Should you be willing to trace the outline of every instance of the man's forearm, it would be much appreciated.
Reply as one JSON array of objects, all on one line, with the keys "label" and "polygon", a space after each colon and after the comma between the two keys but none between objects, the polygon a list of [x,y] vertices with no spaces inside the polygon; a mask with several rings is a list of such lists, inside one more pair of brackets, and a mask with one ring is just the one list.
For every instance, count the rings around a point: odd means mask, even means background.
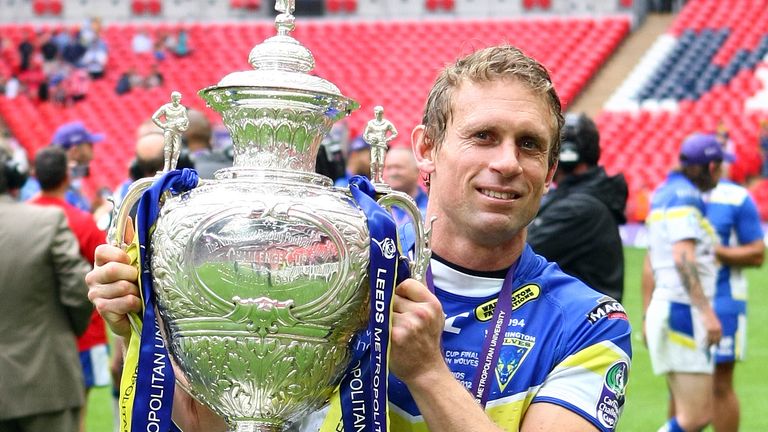
[{"label": "man's forearm", "polygon": [[427,376],[423,376],[414,382],[409,383],[408,387],[430,431],[453,432],[502,432],[500,428],[491,421],[480,406],[466,389],[453,376],[447,367],[432,372]]},{"label": "man's forearm", "polygon": [[681,279],[681,281],[691,300],[691,304],[700,310],[705,310],[712,307],[704,293],[696,265],[695,257],[687,253],[682,253],[680,259],[676,260],[675,264]]},{"label": "man's forearm", "polygon": [[735,246],[718,246],[715,250],[717,259],[724,265],[732,266],[747,267],[752,266],[757,267],[761,266],[764,260],[764,255],[765,245],[763,239],[759,239],[754,242],[743,245]]}]

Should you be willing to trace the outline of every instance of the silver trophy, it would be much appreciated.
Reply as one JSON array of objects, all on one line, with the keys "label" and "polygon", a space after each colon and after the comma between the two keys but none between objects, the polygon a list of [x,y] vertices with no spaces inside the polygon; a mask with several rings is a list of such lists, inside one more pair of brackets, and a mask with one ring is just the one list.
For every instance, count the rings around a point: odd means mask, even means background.
[{"label": "silver trophy", "polygon": [[[365,216],[352,199],[348,189],[333,188],[331,180],[314,172],[315,159],[322,139],[334,123],[358,107],[356,102],[342,95],[335,85],[309,73],[314,68],[313,54],[290,35],[294,27],[293,0],[278,0],[277,34],[251,50],[249,61],[255,70],[230,73],[216,85],[199,91],[210,107],[220,113],[233,138],[235,149],[234,167],[217,171],[215,180],[205,181],[187,194],[165,197],[150,244],[157,308],[171,356],[182,374],[176,378],[187,392],[225,419],[231,431],[281,431],[307,414],[323,406],[350,362],[348,344],[355,333],[366,327],[368,312],[368,289],[369,235]],[[413,217],[417,242],[410,271],[415,278],[422,278],[429,259],[428,236],[414,200],[379,183],[381,205],[402,207]],[[129,210],[153,179],[143,179],[133,184],[114,220],[110,239],[120,245]]]}]

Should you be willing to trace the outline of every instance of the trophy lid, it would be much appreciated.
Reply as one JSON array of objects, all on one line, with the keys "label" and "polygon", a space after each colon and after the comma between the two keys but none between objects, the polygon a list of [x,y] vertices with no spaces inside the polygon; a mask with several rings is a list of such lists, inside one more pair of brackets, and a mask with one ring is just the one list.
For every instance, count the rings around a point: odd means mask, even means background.
[{"label": "trophy lid", "polygon": [[315,61],[311,52],[289,34],[295,27],[295,18],[292,14],[295,9],[295,0],[276,0],[275,9],[281,13],[275,18],[276,35],[255,46],[251,51],[249,57],[249,62],[255,70],[233,72],[221,79],[217,85],[204,90],[226,87],[273,88],[287,89],[338,96],[342,96],[340,91],[333,83],[314,75],[308,74],[315,68]]}]

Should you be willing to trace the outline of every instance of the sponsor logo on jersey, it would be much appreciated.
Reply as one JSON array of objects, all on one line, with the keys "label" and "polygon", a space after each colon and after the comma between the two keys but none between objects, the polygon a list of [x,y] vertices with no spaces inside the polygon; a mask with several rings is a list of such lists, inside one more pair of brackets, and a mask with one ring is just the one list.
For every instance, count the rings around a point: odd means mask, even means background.
[{"label": "sponsor logo on jersey", "polygon": [[596,411],[598,421],[602,425],[610,430],[614,430],[625,400],[625,393],[629,368],[628,363],[623,360],[619,360],[609,367],[604,377],[604,382],[603,387]]},{"label": "sponsor logo on jersey", "polygon": [[503,392],[522,363],[535,344],[535,338],[518,332],[514,332],[510,335],[508,332],[504,338],[498,362],[495,370],[495,374],[500,391]]},{"label": "sponsor logo on jersey", "polygon": [[[541,290],[540,286],[535,284],[528,284],[519,288],[512,293],[512,311],[517,309],[526,303],[539,297]],[[475,315],[478,321],[482,322],[489,321],[493,316],[496,305],[498,299],[493,299],[478,306],[475,310]]]},{"label": "sponsor logo on jersey", "polygon": [[604,318],[611,319],[622,319],[627,320],[627,316],[623,307],[619,302],[608,296],[603,296],[598,301],[598,305],[589,312],[586,316],[590,324],[594,324]]}]

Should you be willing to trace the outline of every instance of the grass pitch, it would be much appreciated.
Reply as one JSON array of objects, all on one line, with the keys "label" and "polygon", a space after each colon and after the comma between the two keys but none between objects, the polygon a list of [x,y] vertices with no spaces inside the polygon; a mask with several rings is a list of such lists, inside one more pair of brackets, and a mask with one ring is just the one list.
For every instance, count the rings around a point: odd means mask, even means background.
[{"label": "grass pitch", "polygon": [[[645,249],[626,248],[625,253],[626,266],[624,303],[633,326],[633,363],[627,391],[627,402],[617,430],[621,432],[654,432],[665,422],[668,394],[663,377],[652,375],[648,353],[641,340],[641,310],[640,277]],[[746,361],[737,365],[735,383],[741,403],[741,432],[757,432],[768,431],[768,418],[763,410],[768,409],[768,379],[763,369],[768,363],[768,269],[749,269],[747,273],[750,288],[747,354]],[[108,432],[112,430],[112,402],[111,389],[99,388],[92,391],[89,402],[87,432]]]}]

